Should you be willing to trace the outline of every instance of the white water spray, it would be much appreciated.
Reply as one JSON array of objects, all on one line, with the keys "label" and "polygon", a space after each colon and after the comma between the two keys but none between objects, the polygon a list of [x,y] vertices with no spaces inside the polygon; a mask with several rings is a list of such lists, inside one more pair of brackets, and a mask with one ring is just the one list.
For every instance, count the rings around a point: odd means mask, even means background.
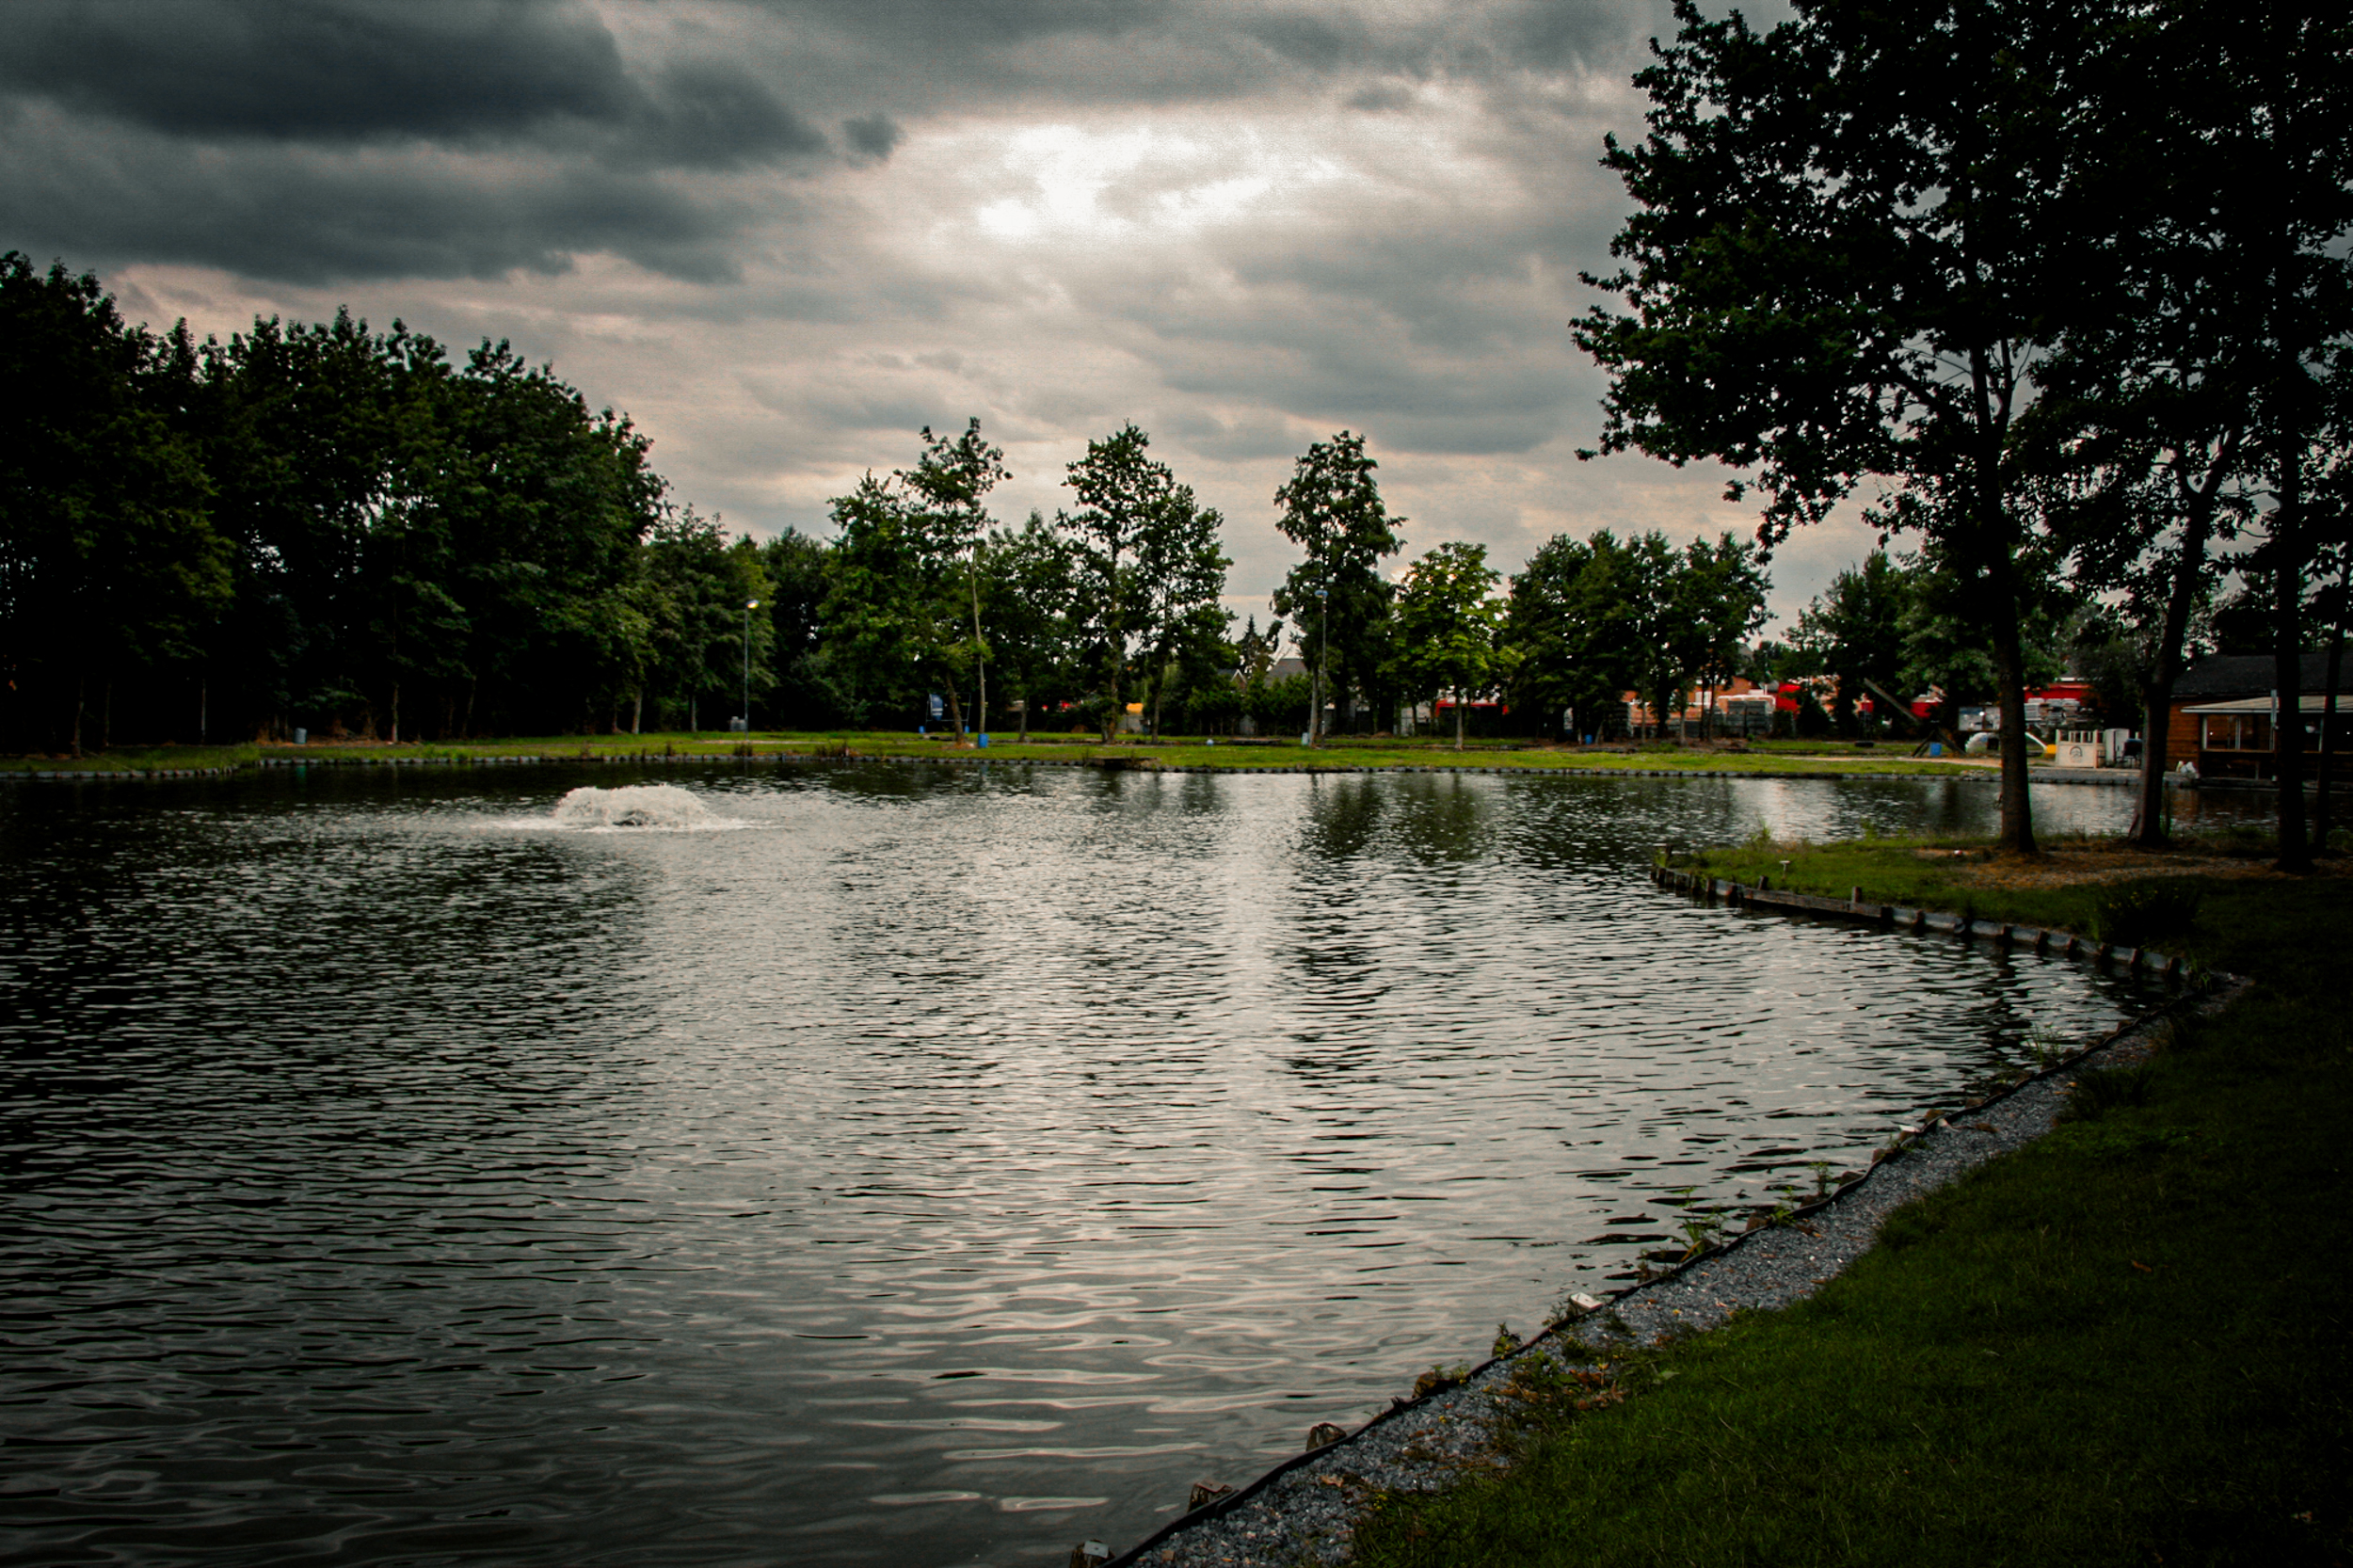
[{"label": "white water spray", "polygon": [[563,825],[581,828],[636,827],[684,829],[714,825],[717,820],[693,793],[673,785],[658,784],[613,788],[581,787],[568,792],[554,807],[553,819]]}]

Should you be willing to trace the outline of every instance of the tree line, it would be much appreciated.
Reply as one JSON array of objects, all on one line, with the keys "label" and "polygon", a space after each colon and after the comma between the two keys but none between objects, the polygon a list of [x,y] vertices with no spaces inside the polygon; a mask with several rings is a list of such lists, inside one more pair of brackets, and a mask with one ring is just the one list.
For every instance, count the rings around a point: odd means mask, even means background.
[{"label": "tree line", "polygon": [[1693,683],[1722,678],[1761,619],[1765,581],[1753,549],[1728,538],[1675,549],[1660,535],[1552,541],[1507,586],[1479,544],[1444,543],[1400,571],[1403,542],[1360,434],[1313,443],[1273,496],[1278,530],[1301,549],[1263,626],[1227,612],[1224,525],[1130,424],[1095,441],[1064,470],[1070,505],[1012,524],[992,516],[987,498],[1008,471],[976,418],[959,432],[920,431],[910,465],[864,478],[830,504],[831,537],[736,536],[672,496],[640,431],[500,343],[457,358],[400,322],[378,333],[345,312],[320,325],[264,319],[223,341],[126,323],[95,278],[0,256],[0,354],[21,438],[0,456],[0,746],[72,751],[122,740],[288,738],[295,729],[398,741],[719,727],[743,714],[758,728],[913,726],[934,719],[950,730],[1049,722],[1112,733],[1132,709],[1147,734],[1393,728],[1402,708],[1450,695],[1459,731],[1469,701],[1497,695],[1540,734],[1573,709],[1602,728],[1625,689],[1674,709]]}]

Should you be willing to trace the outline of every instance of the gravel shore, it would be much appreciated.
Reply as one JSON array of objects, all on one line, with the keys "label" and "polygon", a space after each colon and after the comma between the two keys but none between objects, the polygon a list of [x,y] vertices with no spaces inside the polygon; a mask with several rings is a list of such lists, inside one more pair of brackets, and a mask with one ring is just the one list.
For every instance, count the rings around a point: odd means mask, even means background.
[{"label": "gravel shore", "polygon": [[1654,1282],[1630,1288],[1579,1320],[1557,1326],[1518,1352],[1481,1366],[1463,1384],[1417,1401],[1401,1401],[1357,1432],[1263,1478],[1222,1509],[1203,1510],[1112,1560],[1112,1568],[1270,1568],[1305,1561],[1336,1564],[1347,1561],[1357,1519],[1379,1493],[1437,1490],[1482,1467],[1505,1465],[1499,1443],[1505,1385],[1526,1357],[1546,1356],[1564,1368],[1592,1369],[1608,1345],[1711,1328],[1735,1313],[1783,1306],[1808,1296],[1870,1247],[1888,1214],[1981,1163],[2050,1132],[2077,1072],[2135,1064],[2163,1046],[2181,1005],[2210,1013],[2231,1002],[2247,983],[2232,979],[2129,1025],[2075,1057],[1979,1106],[1952,1112],[1903,1144],[1903,1152],[1785,1224],[1755,1230]]}]

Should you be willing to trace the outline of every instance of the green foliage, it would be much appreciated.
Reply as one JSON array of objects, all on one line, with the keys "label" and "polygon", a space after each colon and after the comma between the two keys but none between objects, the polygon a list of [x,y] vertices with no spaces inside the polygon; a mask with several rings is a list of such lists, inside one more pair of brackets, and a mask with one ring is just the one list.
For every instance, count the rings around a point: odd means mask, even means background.
[{"label": "green foliage", "polygon": [[1273,496],[1282,512],[1276,528],[1306,552],[1273,596],[1274,613],[1290,620],[1297,647],[1312,670],[1321,666],[1329,677],[1325,699],[1345,693],[1375,697],[1386,674],[1393,586],[1380,574],[1379,562],[1403,548],[1396,529],[1408,520],[1388,516],[1373,473],[1378,462],[1364,454],[1365,438],[1343,430],[1327,442],[1316,442],[1296,461],[1293,475]]},{"label": "green foliage", "polygon": [[115,685],[151,669],[196,662],[209,626],[230,600],[232,550],[214,525],[200,450],[188,412],[198,400],[196,352],[182,332],[166,340],[124,324],[94,277],[70,275],[60,264],[40,274],[24,253],[0,253],[0,384],[8,388],[8,434],[0,456],[0,744],[57,745],[79,753],[86,741],[105,744]]},{"label": "green foliage", "polygon": [[1636,690],[1656,714],[1680,714],[1694,685],[1726,683],[1748,663],[1747,638],[1763,622],[1766,579],[1753,549],[1725,535],[1713,544],[1699,538],[1679,552],[1656,530],[1623,542],[1605,529],[1582,543],[1558,536],[1536,552],[1523,572],[1513,577],[1502,643],[1516,701],[1545,711],[1577,710],[1580,733],[1601,734],[1622,711],[1623,693]]},{"label": "green foliage", "polygon": [[1457,750],[1463,749],[1467,704],[1486,690],[1503,662],[1497,641],[1502,608],[1491,597],[1499,575],[1487,566],[1484,545],[1453,540],[1435,547],[1409,568],[1394,601],[1390,669],[1403,691],[1417,697],[1433,695],[1444,686],[1454,694]]},{"label": "green foliage", "polygon": [[1055,525],[1067,540],[1076,586],[1073,602],[1082,657],[1106,700],[1096,708],[1107,739],[1122,709],[1124,680],[1133,661],[1142,661],[1152,730],[1157,734],[1164,685],[1172,663],[1199,662],[1221,643],[1229,616],[1218,603],[1228,561],[1219,546],[1220,515],[1199,506],[1190,487],[1179,484],[1167,465],[1148,457],[1148,435],[1131,423],[1109,438],[1090,442],[1084,458],[1069,465],[1066,482],[1082,504],[1078,514],[1059,514]]}]

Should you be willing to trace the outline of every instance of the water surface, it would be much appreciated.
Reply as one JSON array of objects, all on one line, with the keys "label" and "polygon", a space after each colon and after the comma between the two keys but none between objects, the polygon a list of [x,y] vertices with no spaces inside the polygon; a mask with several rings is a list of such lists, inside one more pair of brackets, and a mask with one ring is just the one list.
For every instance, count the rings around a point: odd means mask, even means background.
[{"label": "water surface", "polygon": [[[6,1123],[0,1555],[56,1563],[1045,1563],[1086,1535],[1127,1543],[1169,1518],[1195,1477],[1240,1480],[1297,1448],[1311,1422],[1360,1420],[1432,1363],[1480,1359],[1498,1320],[1526,1331],[1567,1290],[1603,1288],[1672,1241],[1688,1205],[1752,1203],[1864,1160],[1901,1116],[2022,1059],[2026,1033],[2105,1028],[2132,995],[2084,968],[1941,940],[1747,916],[1661,895],[1639,872],[1656,841],[1989,825],[1983,784],[1401,776],[1124,776],[1048,769],[834,766],[289,772],[248,780],[16,788],[0,795],[0,1108]],[[682,787],[708,819],[677,831],[555,808],[568,789],[646,782]],[[2125,791],[2042,790],[2045,825],[2118,825]]]}]

